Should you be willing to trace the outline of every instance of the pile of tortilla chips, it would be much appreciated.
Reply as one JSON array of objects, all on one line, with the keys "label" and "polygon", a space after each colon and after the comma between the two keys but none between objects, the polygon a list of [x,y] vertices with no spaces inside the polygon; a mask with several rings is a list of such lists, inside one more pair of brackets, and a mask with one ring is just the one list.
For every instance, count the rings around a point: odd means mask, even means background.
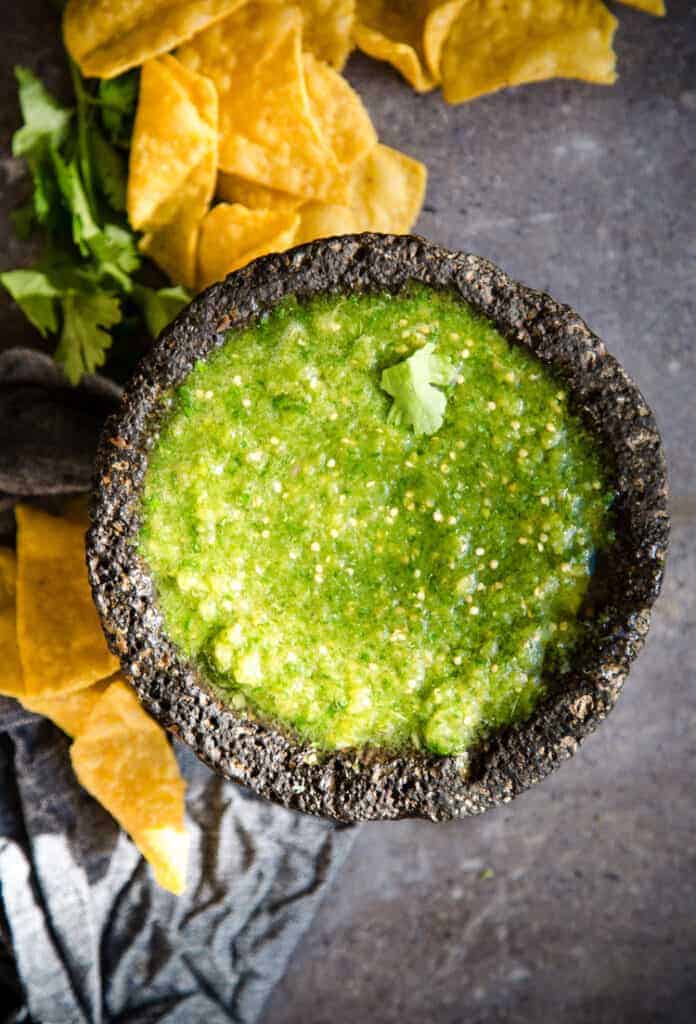
[{"label": "pile of tortilla chips", "polygon": [[378,142],[376,131],[358,95],[339,73],[353,45],[355,0],[298,0],[297,4],[232,0],[133,0],[120,6],[104,0],[71,0],[65,12],[64,31],[67,48],[85,74],[112,77],[131,67],[141,66],[140,90],[130,154],[127,206],[131,226],[142,233],[141,249],[175,281],[197,291],[265,253],[284,250],[300,242],[337,233],[366,231],[407,232],[418,217],[425,192],[426,170],[422,164]]},{"label": "pile of tortilla chips", "polygon": [[[445,99],[455,104],[507,86],[561,76],[610,85],[616,78],[612,42],[617,22],[601,0],[540,0],[512,5],[506,0],[262,0],[134,0],[118,5],[109,0],[69,0],[63,21],[66,47],[85,75],[110,78],[136,66],[142,67],[140,93],[131,151],[127,206],[131,225],[144,233],[140,247],[176,283],[199,290],[261,255],[320,237],[362,231],[408,233],[420,212],[426,184],[426,167],[403,154],[379,144],[368,114],[356,93],[339,73],[354,45],[397,68],[418,92],[442,85]],[[664,0],[621,0],[656,14],[664,14]]]},{"label": "pile of tortilla chips", "polygon": [[108,651],[91,597],[85,562],[84,537],[87,521],[83,503],[71,503],[60,519],[32,507],[17,507],[17,553],[0,547],[0,694],[17,698],[26,708],[49,718],[73,739],[70,755],[78,780],[122,825],[151,865],[158,884],[176,894],[185,888],[189,838],[184,823],[184,782],[165,732],[144,710],[131,687],[117,675],[118,662]]}]

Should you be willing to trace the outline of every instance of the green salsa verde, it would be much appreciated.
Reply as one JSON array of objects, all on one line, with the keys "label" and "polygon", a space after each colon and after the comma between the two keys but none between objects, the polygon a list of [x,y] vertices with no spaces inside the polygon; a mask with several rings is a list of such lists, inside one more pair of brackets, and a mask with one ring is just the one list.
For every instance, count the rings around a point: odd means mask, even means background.
[{"label": "green salsa verde", "polygon": [[490,324],[452,294],[412,285],[399,295],[326,296],[303,303],[287,299],[254,326],[232,335],[207,361],[198,363],[175,393],[146,472],[139,548],[152,573],[166,630],[182,652],[196,662],[226,702],[270,723],[285,725],[320,751],[373,744],[394,749],[410,746],[443,754],[462,753],[481,735],[529,713],[543,691],[546,670],[564,672],[584,627],[578,616],[596,553],[611,543],[611,487],[596,444],[569,407],[564,389],[530,352],[508,343]]}]

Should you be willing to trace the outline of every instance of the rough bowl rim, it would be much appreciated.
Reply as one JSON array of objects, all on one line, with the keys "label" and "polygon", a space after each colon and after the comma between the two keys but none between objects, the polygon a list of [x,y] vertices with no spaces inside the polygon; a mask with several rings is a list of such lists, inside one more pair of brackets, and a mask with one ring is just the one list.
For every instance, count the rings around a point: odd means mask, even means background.
[{"label": "rough bowl rim", "polygon": [[[259,259],[203,292],[164,330],[126,388],[119,410],[106,422],[97,457],[87,540],[87,563],[94,598],[108,642],[143,703],[159,722],[186,742],[210,768],[284,806],[344,822],[411,817],[444,820],[480,812],[507,801],[541,779],[569,756],[614,706],[630,666],[648,634],[651,607],[660,591],[669,534],[665,461],[655,419],[639,390],[600,340],[571,308],[515,281],[489,261],[470,254],[450,251],[416,236],[362,234],[324,239]],[[605,590],[603,613],[562,687],[551,691],[527,720],[497,731],[465,758],[407,752],[339,751],[318,763],[311,748],[278,729],[239,716],[216,697],[196,668],[179,654],[166,635],[148,572],[135,551],[140,489],[168,389],[181,383],[197,360],[206,357],[224,342],[227,331],[248,325],[291,293],[301,298],[328,292],[397,291],[411,280],[452,291],[489,318],[512,343],[524,345],[561,377],[582,417],[610,454],[615,467],[617,540],[603,578]]]}]

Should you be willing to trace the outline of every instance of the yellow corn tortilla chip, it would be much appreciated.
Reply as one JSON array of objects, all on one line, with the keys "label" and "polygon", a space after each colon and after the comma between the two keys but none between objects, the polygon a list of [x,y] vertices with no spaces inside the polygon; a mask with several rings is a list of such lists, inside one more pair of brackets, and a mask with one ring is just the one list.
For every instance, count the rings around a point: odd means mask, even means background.
[{"label": "yellow corn tortilla chip", "polygon": [[350,201],[347,205],[309,203],[300,208],[300,225],[297,233],[296,244],[337,234],[370,231],[390,233],[408,233],[417,219],[422,206],[427,180],[427,171],[424,165],[400,152],[379,143],[362,162],[354,167],[349,178]]},{"label": "yellow corn tortilla chip", "polygon": [[600,84],[610,84],[615,81],[615,57],[611,42],[618,22],[599,0],[576,0],[572,4],[561,0],[535,0],[534,4],[511,4],[505,0],[469,0],[454,24],[445,45],[441,64],[444,96],[449,103],[458,103],[508,86],[558,77],[577,78]]},{"label": "yellow corn tortilla chip", "polygon": [[664,16],[666,13],[666,8],[664,0],[618,0],[620,2],[657,16]]},{"label": "yellow corn tortilla chip", "polygon": [[[442,0],[357,0],[356,24],[354,30],[355,41],[359,48],[374,58],[389,62],[406,78],[416,91],[424,92],[433,88],[438,79],[427,66],[424,45],[427,18],[443,5]],[[434,38],[438,33],[433,24],[429,30],[429,48],[433,52],[436,47]],[[445,36],[452,21],[451,17],[445,30]]]},{"label": "yellow corn tortilla chip", "polygon": [[189,840],[184,821],[185,784],[165,732],[145,711],[130,686],[119,680],[110,684],[97,702],[71,748],[72,764],[78,780],[111,814],[130,835],[135,844],[151,865],[157,882],[166,889],[179,895],[185,888]]},{"label": "yellow corn tortilla chip", "polygon": [[227,16],[243,4],[246,0],[69,0],[64,14],[63,32],[66,48],[85,76],[111,78],[173,49],[216,21]]},{"label": "yellow corn tortilla chip", "polygon": [[341,71],[353,47],[352,33],[355,20],[356,0],[297,0],[303,16],[303,48]]},{"label": "yellow corn tortilla chip", "polygon": [[12,550],[0,547],[0,695],[18,697],[23,694],[24,688],[17,641],[15,596],[16,592],[16,556]]},{"label": "yellow corn tortilla chip", "polygon": [[202,288],[222,279],[229,273],[245,265],[261,255],[284,250],[293,244],[299,222],[299,216],[294,211],[249,209],[239,204],[220,203],[212,209],[202,224],[198,257],[199,287]]},{"label": "yellow corn tortilla chip", "polygon": [[17,637],[25,691],[28,696],[56,696],[88,687],[96,681],[112,674],[118,669],[118,661],[108,650],[92,600],[85,561],[84,537],[87,523],[57,518],[29,506],[18,506],[16,510],[18,571],[17,580]]},{"label": "yellow corn tortilla chip", "polygon": [[217,96],[213,82],[183,67],[174,57],[166,56],[149,62],[142,67],[140,91],[130,154],[127,199],[128,218],[136,230],[152,231],[170,223],[186,200],[181,191],[188,187],[195,170],[203,164],[213,167],[212,195],[216,162]]},{"label": "yellow corn tortilla chip", "polygon": [[182,190],[182,203],[174,218],[161,228],[144,235],[139,242],[139,248],[163,270],[174,284],[180,284],[189,289],[196,287],[196,258],[201,224],[208,210],[214,188],[215,168],[206,156],[190,176]]},{"label": "yellow corn tortilla chip", "polygon": [[281,210],[288,212],[295,211],[302,203],[302,198],[267,187],[240,177],[236,175],[219,171],[216,188],[216,195],[221,199],[229,203],[238,203],[251,209]]},{"label": "yellow corn tortilla chip", "polygon": [[304,57],[305,82],[317,122],[321,125],[322,132],[342,169],[348,168],[366,156],[377,143],[377,135],[368,113],[358,95],[346,80],[325,62],[319,60],[307,52]]},{"label": "yellow corn tortilla chip", "polygon": [[441,62],[444,46],[454,23],[464,8],[467,0],[449,0],[449,2],[439,3],[429,11],[424,21],[422,39],[423,53],[427,69],[435,82],[441,82]]},{"label": "yellow corn tortilla chip", "polygon": [[220,110],[219,166],[222,170],[279,190],[307,198],[336,199],[345,194],[340,178],[340,167],[315,118],[306,88],[301,48],[302,17],[298,8],[269,6],[252,3],[203,32],[177,52],[186,67],[212,78],[218,90]]},{"label": "yellow corn tortilla chip", "polygon": [[0,547],[0,607],[4,607],[14,605],[16,590],[16,556],[14,551],[10,548]]},{"label": "yellow corn tortilla chip", "polygon": [[31,697],[24,695],[20,697],[22,705],[29,710],[49,719],[71,738],[78,736],[83,730],[86,722],[101,696],[109,684],[111,680],[102,680],[83,690],[57,697]]}]

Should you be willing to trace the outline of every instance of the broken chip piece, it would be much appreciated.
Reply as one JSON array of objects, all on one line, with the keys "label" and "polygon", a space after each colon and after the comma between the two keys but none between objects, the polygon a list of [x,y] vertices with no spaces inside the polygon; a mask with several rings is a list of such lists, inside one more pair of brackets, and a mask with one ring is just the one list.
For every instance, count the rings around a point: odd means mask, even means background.
[{"label": "broken chip piece", "polygon": [[416,91],[424,92],[433,88],[438,80],[426,60],[424,41],[426,21],[433,12],[444,6],[440,0],[357,0],[357,18],[354,33],[358,47],[372,57],[389,62],[405,77]]},{"label": "broken chip piece", "polygon": [[14,552],[6,548],[0,548],[0,695],[18,697],[22,695],[24,688],[16,632],[16,608],[15,604],[16,586],[16,557]]},{"label": "broken chip piece", "polygon": [[291,210],[249,209],[239,204],[221,203],[214,207],[204,220],[201,231],[198,255],[198,282],[200,289],[222,279],[230,272],[269,252],[284,250],[293,244],[299,222],[298,214]]},{"label": "broken chip piece", "polygon": [[128,833],[152,867],[157,882],[164,888],[179,895],[185,888],[189,841],[184,821],[185,784],[165,732],[146,712],[129,686],[120,679],[110,683],[95,705],[71,748],[71,759],[78,780],[113,816]]},{"label": "broken chip piece", "polygon": [[441,64],[444,96],[449,103],[458,103],[505,87],[557,77],[576,78],[600,84],[612,84],[615,80],[615,58],[612,42],[617,22],[600,0],[576,0],[572,5],[559,0],[538,0],[532,5],[511,5],[504,0],[470,0],[455,21],[444,47]]},{"label": "broken chip piece", "polygon": [[117,659],[108,651],[93,602],[87,576],[84,542],[87,523],[60,519],[30,506],[18,506],[16,510],[17,526],[17,640],[26,696],[55,696],[76,691],[114,673],[118,667]]},{"label": "broken chip piece", "polygon": [[300,224],[297,235],[297,243],[338,234],[371,231],[399,234],[410,231],[420,212],[426,187],[427,173],[425,165],[392,148],[378,144],[364,160],[353,168],[348,178],[349,196],[345,205],[314,203],[305,204],[300,210]]}]

